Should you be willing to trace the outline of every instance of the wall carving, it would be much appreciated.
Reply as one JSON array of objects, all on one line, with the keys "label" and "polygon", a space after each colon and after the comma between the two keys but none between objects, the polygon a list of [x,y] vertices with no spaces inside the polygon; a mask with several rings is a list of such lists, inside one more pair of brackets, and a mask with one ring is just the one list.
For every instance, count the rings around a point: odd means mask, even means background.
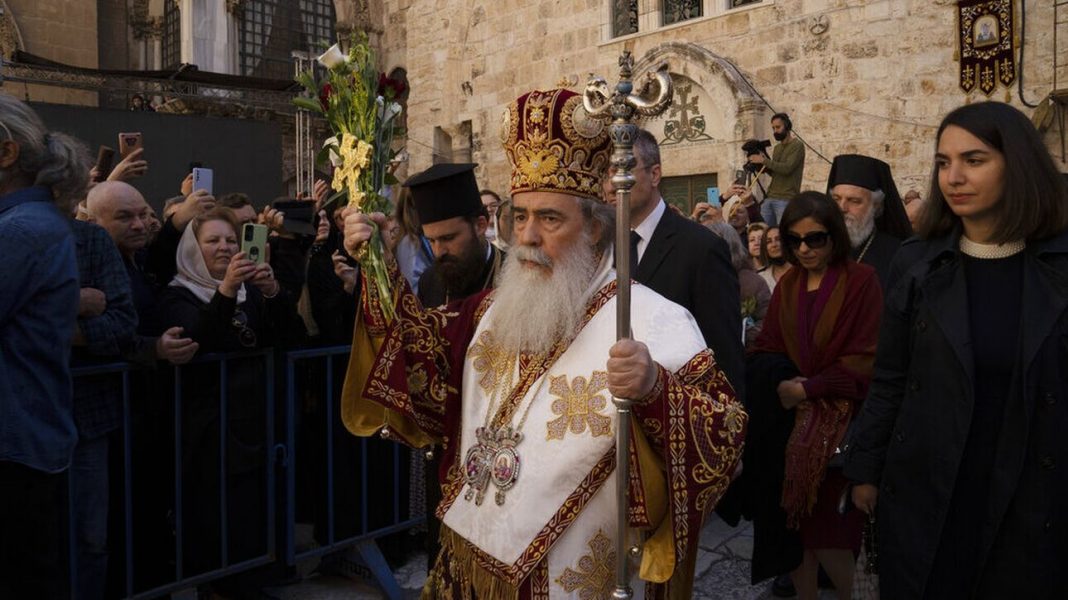
[{"label": "wall carving", "polygon": [[17,50],[22,50],[24,46],[19,29],[12,13],[3,0],[0,0],[0,56],[9,57]]}]

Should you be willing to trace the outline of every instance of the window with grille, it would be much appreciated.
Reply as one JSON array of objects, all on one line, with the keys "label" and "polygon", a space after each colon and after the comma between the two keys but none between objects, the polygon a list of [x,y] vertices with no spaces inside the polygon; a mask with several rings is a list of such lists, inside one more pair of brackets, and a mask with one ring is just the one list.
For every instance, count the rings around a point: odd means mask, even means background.
[{"label": "window with grille", "polygon": [[243,13],[239,22],[239,62],[241,75],[280,79],[292,79],[294,75],[291,54],[293,50],[319,52],[334,41],[335,8],[332,0],[249,0],[244,4]]},{"label": "window with grille", "polygon": [[638,0],[612,0],[612,37],[618,37],[635,33],[638,31]]},{"label": "window with grille", "polygon": [[750,5],[758,4],[764,1],[762,0],[728,0],[728,8],[737,8]]},{"label": "window with grille", "polygon": [[695,204],[699,202],[708,202],[708,188],[717,187],[718,177],[716,173],[673,177],[662,177],[659,189],[664,200],[668,203],[674,205],[680,209],[687,215],[691,214]]},{"label": "window with grille", "polygon": [[164,2],[164,10],[162,40],[162,65],[164,69],[177,67],[181,61],[181,43],[180,14],[178,3],[170,0]]},{"label": "window with grille", "polygon": [[702,16],[702,8],[703,0],[663,0],[662,14],[663,18],[663,25],[669,25]]}]

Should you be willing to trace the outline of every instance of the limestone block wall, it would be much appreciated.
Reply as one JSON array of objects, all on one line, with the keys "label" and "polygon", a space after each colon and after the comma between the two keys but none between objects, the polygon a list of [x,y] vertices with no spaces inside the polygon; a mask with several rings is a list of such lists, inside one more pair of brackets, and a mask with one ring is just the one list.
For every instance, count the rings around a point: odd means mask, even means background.
[{"label": "limestone block wall", "polygon": [[[80,67],[98,68],[97,21],[97,2],[93,0],[6,0],[7,6],[19,29],[27,51],[45,58]],[[57,103],[95,105],[97,101],[97,93],[60,89],[54,87],[5,83],[3,92],[36,101]]]},{"label": "limestone block wall", "polygon": [[[457,138],[467,136],[481,185],[506,190],[508,167],[497,137],[499,116],[509,101],[529,89],[554,87],[564,78],[579,90],[592,72],[615,82],[619,52],[629,48],[642,65],[663,56],[674,72],[707,86],[707,96],[720,103],[704,117],[734,135],[665,152],[664,172],[668,176],[709,172],[723,173],[739,162],[738,140],[750,136],[768,137],[771,109],[790,112],[799,132],[811,146],[806,163],[805,187],[823,188],[829,167],[816,152],[830,159],[837,153],[862,152],[889,161],[901,188],[926,188],[930,174],[935,131],[942,115],[958,105],[986,98],[980,94],[966,95],[958,86],[956,5],[949,0],[774,0],[732,11],[709,11],[708,16],[661,28],[658,0],[640,0],[640,32],[623,38],[609,39],[609,0],[379,0],[372,15],[380,37],[385,68],[406,67],[412,89],[408,118],[412,171],[430,166],[441,131],[457,146]],[[1044,0],[1021,0],[1027,11],[1023,94],[1031,104],[1043,99],[1053,86],[1053,8]],[[1015,85],[1009,91],[1000,86],[990,98],[1011,103],[1029,114]],[[748,100],[753,91],[721,69],[732,63],[771,107]],[[696,48],[702,52],[664,52],[667,46]],[[1050,147],[1059,155],[1060,140],[1049,134]]]}]

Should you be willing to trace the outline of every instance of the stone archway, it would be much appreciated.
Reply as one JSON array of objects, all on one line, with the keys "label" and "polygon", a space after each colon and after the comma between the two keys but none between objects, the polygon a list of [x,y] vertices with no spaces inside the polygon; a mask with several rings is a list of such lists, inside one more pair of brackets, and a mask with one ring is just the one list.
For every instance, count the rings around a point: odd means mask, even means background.
[{"label": "stone archway", "polygon": [[661,117],[643,123],[660,141],[664,175],[668,177],[703,176],[705,181],[715,180],[722,189],[734,179],[734,171],[742,166],[744,158],[740,148],[743,141],[766,133],[766,106],[731,62],[703,47],[690,43],[669,42],[656,46],[640,57],[635,66],[636,74],[648,71],[666,63],[675,85],[675,96],[672,107]]},{"label": "stone archway", "polygon": [[15,51],[24,49],[25,47],[19,28],[13,14],[7,4],[4,0],[0,0],[0,55],[8,59],[13,55]]}]

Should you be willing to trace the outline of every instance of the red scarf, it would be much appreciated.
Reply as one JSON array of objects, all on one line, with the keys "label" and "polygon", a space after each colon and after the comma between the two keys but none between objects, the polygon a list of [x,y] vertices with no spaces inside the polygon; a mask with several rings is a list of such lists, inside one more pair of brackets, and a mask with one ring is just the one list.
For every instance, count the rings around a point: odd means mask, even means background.
[{"label": "red scarf", "polygon": [[801,518],[811,513],[830,459],[843,438],[855,409],[866,396],[871,377],[882,307],[882,294],[872,268],[849,261],[844,264],[830,267],[824,276],[813,300],[805,301],[808,273],[804,268],[792,268],[781,279],[773,295],[762,330],[754,351],[787,354],[803,376],[813,380],[812,389],[823,390],[822,396],[803,400],[795,407],[795,424],[786,447],[786,466],[782,502],[789,526],[796,527]]}]

